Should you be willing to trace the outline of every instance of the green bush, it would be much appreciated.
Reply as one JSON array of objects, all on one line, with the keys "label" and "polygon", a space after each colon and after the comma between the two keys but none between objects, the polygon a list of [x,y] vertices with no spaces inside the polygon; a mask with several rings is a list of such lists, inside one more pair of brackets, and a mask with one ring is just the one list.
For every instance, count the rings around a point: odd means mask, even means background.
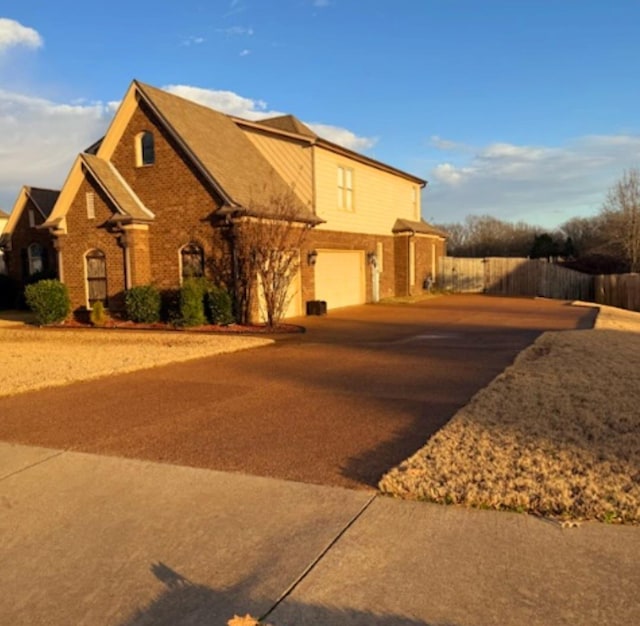
[{"label": "green bush", "polygon": [[207,280],[203,278],[186,278],[183,283],[180,290],[180,324],[187,327],[203,325],[207,323],[205,312],[205,299],[209,286]]},{"label": "green bush", "polygon": [[130,289],[125,292],[125,306],[127,319],[139,323],[154,323],[160,321],[161,301],[161,297],[159,292],[153,285],[146,285],[144,286],[136,286]]},{"label": "green bush", "polygon": [[231,324],[235,321],[233,311],[232,299],[228,292],[223,287],[212,286],[208,291],[206,295],[208,317],[212,324],[226,325]]},{"label": "green bush", "polygon": [[97,327],[101,327],[104,326],[108,318],[104,305],[101,301],[98,301],[93,304],[90,315],[90,320],[92,324]]},{"label": "green bush", "polygon": [[68,316],[71,308],[67,287],[59,281],[55,279],[46,279],[30,285],[27,285],[25,289],[25,296],[26,302],[30,309],[35,313],[37,321],[40,325],[50,324],[62,321]]}]

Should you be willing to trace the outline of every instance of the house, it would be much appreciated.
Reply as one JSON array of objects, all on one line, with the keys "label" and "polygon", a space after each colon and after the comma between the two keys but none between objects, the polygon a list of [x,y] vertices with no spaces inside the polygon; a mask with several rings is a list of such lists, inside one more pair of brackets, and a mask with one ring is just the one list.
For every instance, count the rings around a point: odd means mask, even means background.
[{"label": "house", "polygon": [[47,231],[40,228],[51,214],[60,192],[54,190],[23,186],[20,192],[0,236],[0,249],[4,254],[7,275],[19,284],[25,284],[37,277],[57,275],[57,256],[55,248],[55,241]]},{"label": "house", "polygon": [[[5,228],[9,218],[9,215],[0,209],[0,238]],[[4,253],[0,247],[0,274],[6,274],[6,266],[4,258]]]},{"label": "house", "polygon": [[99,299],[112,309],[122,308],[124,291],[132,286],[152,283],[161,289],[176,289],[184,276],[202,273],[222,283],[233,279],[233,225],[256,214],[255,207],[266,207],[275,195],[289,194],[294,200],[296,221],[310,229],[300,251],[300,269],[293,281],[288,316],[303,314],[307,301],[325,300],[329,309],[419,292],[427,276],[436,274],[437,259],[444,254],[446,234],[421,221],[420,190],[427,183],[418,177],[323,139],[291,114],[253,122],[234,117],[133,80],[104,137],[78,156],[52,208],[50,202],[57,192],[49,191],[48,204],[37,194],[48,190],[23,189],[11,215],[9,231],[0,245],[12,255],[10,265],[15,271],[16,255],[26,257],[21,269],[31,271],[40,267],[29,259],[42,248],[55,251],[55,262],[50,264],[68,287],[74,310],[90,308]]}]

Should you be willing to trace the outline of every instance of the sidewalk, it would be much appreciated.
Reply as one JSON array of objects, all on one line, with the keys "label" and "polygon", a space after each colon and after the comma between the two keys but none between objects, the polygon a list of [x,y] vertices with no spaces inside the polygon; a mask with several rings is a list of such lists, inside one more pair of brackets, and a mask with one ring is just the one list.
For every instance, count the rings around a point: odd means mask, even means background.
[{"label": "sidewalk", "polygon": [[522,515],[460,509],[376,497],[373,491],[354,491],[206,470],[0,443],[0,581],[0,623],[18,625],[200,626],[226,623],[234,614],[268,615],[267,622],[276,626],[339,624],[375,626],[513,624],[578,624],[582,626],[640,623],[637,589],[640,581],[640,528],[587,524],[571,529]]}]

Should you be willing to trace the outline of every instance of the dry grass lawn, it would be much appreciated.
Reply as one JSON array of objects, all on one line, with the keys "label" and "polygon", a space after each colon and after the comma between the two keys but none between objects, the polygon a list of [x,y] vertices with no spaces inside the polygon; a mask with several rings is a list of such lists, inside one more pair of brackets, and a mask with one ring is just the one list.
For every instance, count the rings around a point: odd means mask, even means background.
[{"label": "dry grass lawn", "polygon": [[640,314],[602,307],[594,330],[545,333],[529,348],[522,352],[513,364],[486,387],[419,451],[383,477],[379,486],[383,492],[401,497],[495,509],[517,510],[564,520],[596,519],[611,522],[640,523]]},{"label": "dry grass lawn", "polygon": [[194,334],[179,332],[128,331],[67,329],[59,330],[0,325],[0,352],[2,363],[2,375],[0,379],[0,397],[41,388],[63,385],[76,381],[85,380],[223,353],[270,344],[271,339],[241,336]]}]

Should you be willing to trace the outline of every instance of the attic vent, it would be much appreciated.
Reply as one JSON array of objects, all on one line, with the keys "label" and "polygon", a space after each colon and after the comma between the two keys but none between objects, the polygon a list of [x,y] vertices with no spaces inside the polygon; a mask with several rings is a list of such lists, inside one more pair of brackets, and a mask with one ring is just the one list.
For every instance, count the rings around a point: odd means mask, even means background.
[{"label": "attic vent", "polygon": [[92,192],[86,192],[86,199],[87,219],[95,219],[95,214],[94,193]]},{"label": "attic vent", "polygon": [[35,213],[33,209],[29,209],[28,213],[28,217],[29,227],[33,228],[34,226],[35,228]]}]

